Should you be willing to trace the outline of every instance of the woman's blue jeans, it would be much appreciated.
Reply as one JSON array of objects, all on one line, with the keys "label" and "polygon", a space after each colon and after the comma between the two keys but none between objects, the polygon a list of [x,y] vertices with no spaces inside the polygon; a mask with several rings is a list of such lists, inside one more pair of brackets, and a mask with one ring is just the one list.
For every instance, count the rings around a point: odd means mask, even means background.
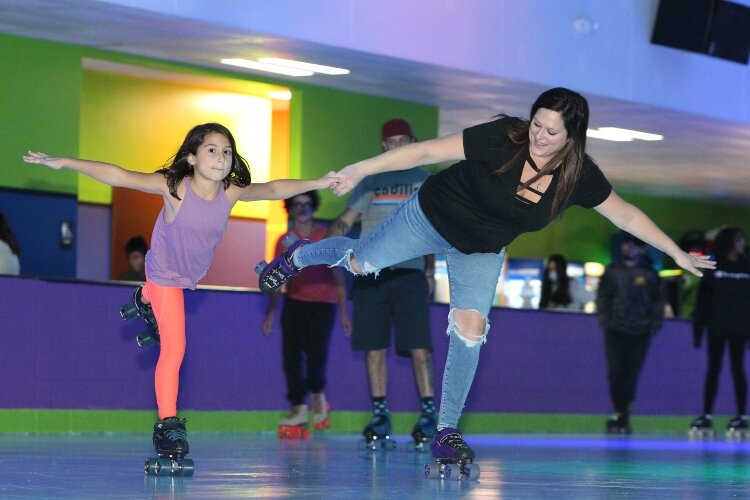
[{"label": "woman's blue jeans", "polygon": [[[452,247],[437,231],[425,217],[415,193],[397,208],[372,231],[361,239],[334,237],[300,247],[293,256],[294,264],[300,267],[323,264],[344,267],[356,275],[350,264],[351,254],[355,256],[361,274],[377,274],[379,270],[415,257],[431,254],[445,254],[450,292],[450,309],[448,320],[449,347],[443,377],[441,402],[438,425],[438,430],[448,427],[456,428],[476,371],[480,351],[490,327],[488,316],[496,292],[496,288],[504,257],[504,249],[498,253],[483,253],[465,254]],[[459,330],[453,316],[456,309],[476,311],[485,319],[485,328],[480,341],[467,339]]]}]

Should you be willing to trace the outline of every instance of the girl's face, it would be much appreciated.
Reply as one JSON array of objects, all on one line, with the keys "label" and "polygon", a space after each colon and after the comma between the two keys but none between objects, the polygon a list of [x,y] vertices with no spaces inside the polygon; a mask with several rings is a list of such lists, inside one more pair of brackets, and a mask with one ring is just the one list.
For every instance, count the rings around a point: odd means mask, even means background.
[{"label": "girl's face", "polygon": [[567,142],[568,136],[562,116],[559,112],[544,108],[539,108],[531,119],[529,130],[530,151],[535,157],[550,158],[563,148]]},{"label": "girl's face", "polygon": [[216,132],[211,132],[205,136],[202,144],[198,147],[195,155],[191,154],[188,155],[188,161],[194,168],[195,175],[200,176],[212,181],[223,181],[229,174],[232,168],[233,156],[233,151],[229,141],[223,134]]}]

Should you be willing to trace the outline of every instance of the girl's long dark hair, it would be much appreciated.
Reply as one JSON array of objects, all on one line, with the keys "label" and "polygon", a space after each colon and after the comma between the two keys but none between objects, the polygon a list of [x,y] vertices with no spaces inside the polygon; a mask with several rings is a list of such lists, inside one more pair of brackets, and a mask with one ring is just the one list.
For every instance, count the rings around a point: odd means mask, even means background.
[{"label": "girl's long dark hair", "polygon": [[725,263],[728,259],[730,254],[734,249],[736,237],[745,235],[744,231],[738,227],[727,227],[722,229],[721,229],[714,239],[713,246],[713,253],[716,259],[717,265]]},{"label": "girl's long dark hair", "polygon": [[570,280],[567,273],[567,260],[561,255],[555,254],[548,257],[548,262],[554,262],[556,266],[557,280],[557,286],[554,293],[551,292],[552,287],[552,283],[549,278],[549,265],[546,266],[543,274],[540,301],[540,308],[548,308],[550,303],[559,304],[566,306],[572,302],[572,298],[570,294],[569,284]]},{"label": "girl's long dark hair", "polygon": [[0,240],[1,240],[7,243],[11,250],[16,256],[20,256],[20,248],[16,239],[3,213],[0,213]]},{"label": "girl's long dark hair", "polygon": [[167,180],[170,193],[174,198],[180,199],[177,193],[177,187],[185,176],[192,176],[194,172],[193,166],[188,163],[187,158],[190,153],[196,156],[198,148],[203,142],[206,135],[210,133],[216,132],[225,136],[231,145],[233,158],[231,170],[223,181],[225,190],[232,184],[243,187],[251,183],[251,176],[248,162],[237,152],[236,143],[230,131],[222,125],[217,123],[207,123],[193,127],[189,132],[177,152],[158,172],[163,174]]},{"label": "girl's long dark hair", "polygon": [[529,120],[516,117],[507,117],[506,131],[511,141],[518,146],[514,156],[495,172],[500,173],[508,171],[522,155],[528,154],[529,144],[529,130],[530,122],[539,109],[544,108],[561,113],[568,136],[568,140],[561,150],[534,176],[518,187],[519,192],[525,189],[544,175],[551,173],[554,168],[559,166],[560,172],[557,188],[553,199],[550,220],[554,219],[561,215],[580,178],[584,162],[589,113],[587,101],[582,95],[565,88],[553,88],[541,94],[531,107]]}]

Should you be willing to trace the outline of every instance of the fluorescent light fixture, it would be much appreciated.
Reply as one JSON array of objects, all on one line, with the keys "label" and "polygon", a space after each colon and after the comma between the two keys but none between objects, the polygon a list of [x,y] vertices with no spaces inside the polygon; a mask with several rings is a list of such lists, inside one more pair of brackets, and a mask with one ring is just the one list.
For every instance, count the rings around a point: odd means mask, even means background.
[{"label": "fluorescent light fixture", "polygon": [[292,95],[291,91],[271,91],[267,94],[270,99],[289,101],[290,99],[291,101]]},{"label": "fluorescent light fixture", "polygon": [[221,59],[221,63],[249,69],[280,74],[288,76],[310,76],[314,74],[312,71],[281,66],[243,59]]},{"label": "fluorescent light fixture", "polygon": [[587,137],[618,142],[627,142],[635,140],[635,139],[647,141],[660,141],[664,139],[664,136],[656,134],[647,133],[638,131],[613,127],[601,127],[598,129],[587,129]]},{"label": "fluorescent light fixture", "polygon": [[281,66],[305,70],[328,75],[342,75],[349,74],[350,70],[342,68],[333,67],[282,58],[259,58],[259,62]]}]

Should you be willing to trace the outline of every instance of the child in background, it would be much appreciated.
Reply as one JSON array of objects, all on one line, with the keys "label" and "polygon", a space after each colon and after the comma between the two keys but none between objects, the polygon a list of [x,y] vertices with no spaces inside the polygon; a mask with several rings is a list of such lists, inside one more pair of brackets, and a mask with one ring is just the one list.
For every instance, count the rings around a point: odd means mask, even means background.
[{"label": "child in background", "polygon": [[152,173],[144,173],[127,170],[113,164],[79,159],[56,157],[30,151],[23,158],[24,162],[45,165],[54,169],[69,168],[111,186],[123,187],[163,196],[164,205],[155,223],[151,240],[152,247],[146,255],[146,283],[142,289],[143,303],[150,303],[157,321],[161,340],[161,349],[155,372],[155,388],[159,419],[154,426],[153,442],[159,456],[184,457],[189,451],[184,419],[177,418],[177,400],[180,368],[184,356],[186,340],[183,288],[194,289],[207,270],[225,230],[231,209],[239,201],[282,200],[303,192],[330,187],[333,177],[329,174],[317,180],[281,180],[252,184],[248,163],[236,150],[235,140],[228,128],[216,123],[208,123],[193,127],[188,133],[178,151],[166,166]]}]

